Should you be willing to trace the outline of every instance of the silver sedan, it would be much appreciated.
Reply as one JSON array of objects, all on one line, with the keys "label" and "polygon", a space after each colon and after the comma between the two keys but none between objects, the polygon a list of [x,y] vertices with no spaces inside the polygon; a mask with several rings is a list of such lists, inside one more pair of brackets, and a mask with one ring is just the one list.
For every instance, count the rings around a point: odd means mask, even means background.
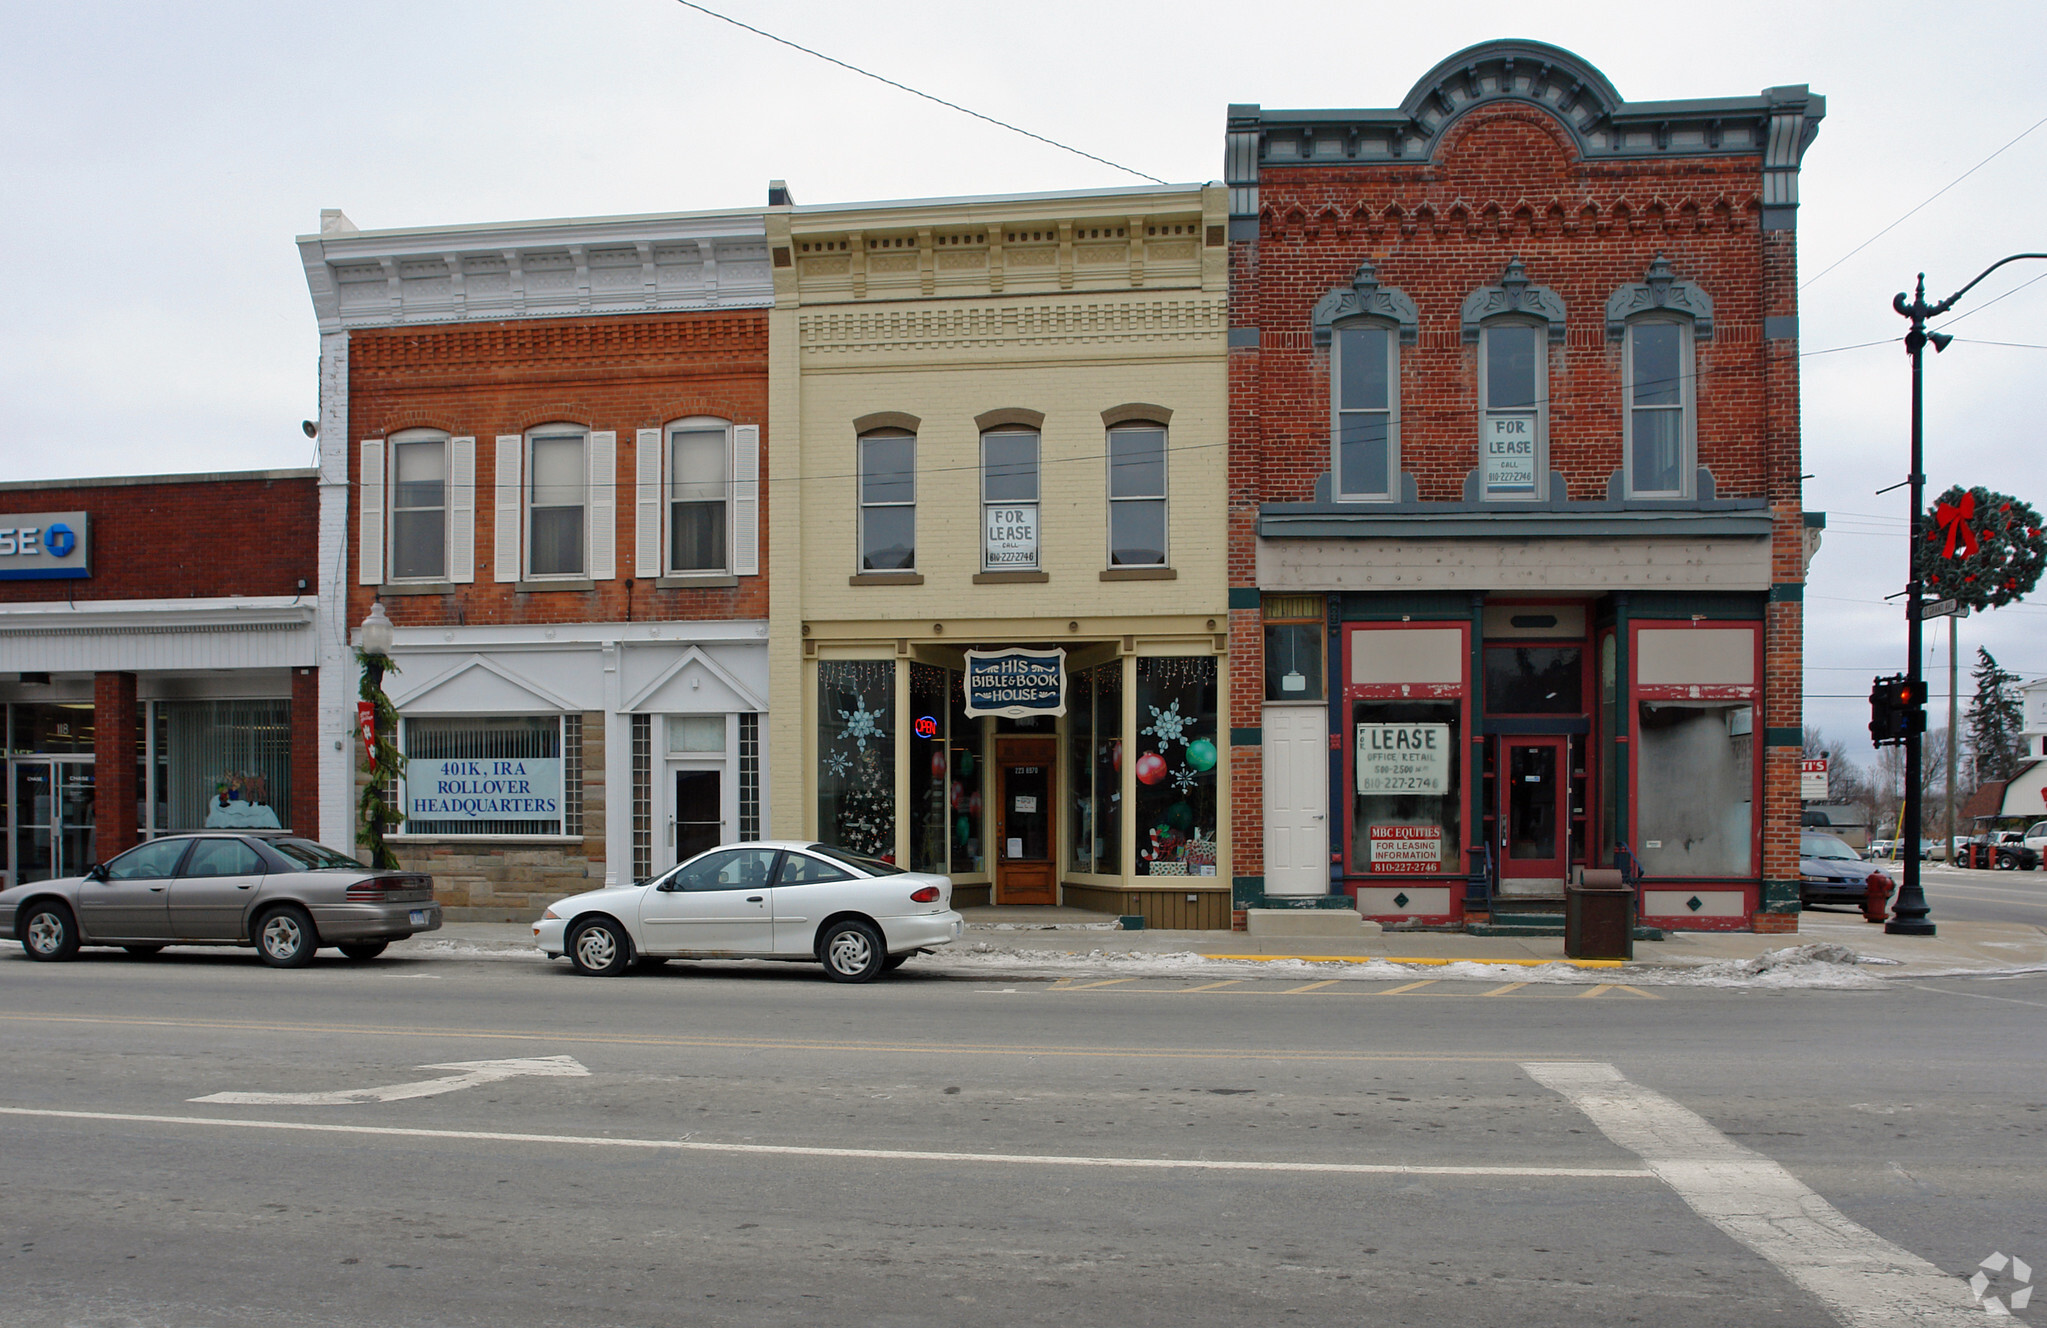
[{"label": "silver sedan", "polygon": [[322,947],[331,945],[355,961],[375,958],[392,941],[442,925],[429,875],[375,870],[311,840],[208,833],[161,837],[138,846],[77,877],[23,884],[0,892],[0,927],[36,961],[71,959],[81,946],[113,946],[148,955],[170,945],[253,945],[266,964],[300,968]]}]

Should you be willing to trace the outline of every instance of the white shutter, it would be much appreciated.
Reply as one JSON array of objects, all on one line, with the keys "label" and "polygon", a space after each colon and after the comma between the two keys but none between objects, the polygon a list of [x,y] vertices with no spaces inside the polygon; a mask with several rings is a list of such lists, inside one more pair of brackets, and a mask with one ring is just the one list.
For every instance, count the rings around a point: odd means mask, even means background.
[{"label": "white shutter", "polygon": [[759,528],[760,506],[759,461],[759,426],[741,425],[733,429],[733,448],[731,517],[733,573],[738,576],[759,575]]},{"label": "white shutter", "polygon": [[380,585],[384,579],[384,526],[386,475],[384,439],[362,441],[359,492],[359,537],[358,542],[359,584]]},{"label": "white shutter", "polygon": [[635,575],[640,578],[656,578],[662,573],[661,507],[662,431],[658,429],[640,429],[636,436],[635,551]]},{"label": "white shutter", "polygon": [[523,440],[522,435],[499,435],[496,440],[494,550],[494,579],[499,582],[517,582],[522,578],[521,479]]},{"label": "white shutter", "polygon": [[475,557],[475,437],[457,437],[451,439],[451,453],[449,473],[449,534],[448,573],[452,583],[472,583],[474,579]]},{"label": "white shutter", "polygon": [[590,434],[589,460],[590,480],[589,503],[589,558],[592,580],[612,580],[616,576],[617,493],[616,432],[602,431]]}]

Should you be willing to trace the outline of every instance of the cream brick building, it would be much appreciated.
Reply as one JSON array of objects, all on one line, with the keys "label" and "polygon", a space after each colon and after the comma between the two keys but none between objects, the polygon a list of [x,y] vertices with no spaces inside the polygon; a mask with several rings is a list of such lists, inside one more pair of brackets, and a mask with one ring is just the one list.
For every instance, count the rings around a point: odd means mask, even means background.
[{"label": "cream brick building", "polygon": [[[819,838],[953,875],[959,902],[1062,903],[1145,917],[1153,925],[1228,926],[1228,704],[1225,491],[1227,437],[1225,199],[1221,187],[1183,187],[769,209],[767,225],[776,303],[770,315],[770,411],[777,437],[771,522],[770,807],[774,834]],[[1062,684],[1034,700],[1046,712],[1001,717],[969,704],[968,653],[1026,648]]]}]

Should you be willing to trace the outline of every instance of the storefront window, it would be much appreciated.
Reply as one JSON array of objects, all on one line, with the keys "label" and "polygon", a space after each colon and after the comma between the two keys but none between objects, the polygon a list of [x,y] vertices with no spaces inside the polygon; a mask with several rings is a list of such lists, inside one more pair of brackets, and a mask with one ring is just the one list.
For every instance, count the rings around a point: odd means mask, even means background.
[{"label": "storefront window", "polygon": [[160,778],[169,786],[159,791],[168,808],[169,824],[158,829],[189,830],[208,828],[281,829],[290,827],[291,725],[288,699],[161,702],[156,706],[161,717]]},{"label": "storefront window", "polygon": [[1403,702],[1358,701],[1352,708],[1353,805],[1350,832],[1350,859],[1353,872],[1380,875],[1440,874],[1461,872],[1462,751],[1460,701]]},{"label": "storefront window", "polygon": [[1092,774],[1094,756],[1093,727],[1093,670],[1080,670],[1071,674],[1067,682],[1068,791],[1073,813],[1068,817],[1069,835],[1068,867],[1077,872],[1095,871],[1093,845],[1094,837],[1095,803]]},{"label": "storefront window", "polygon": [[948,770],[946,729],[947,671],[942,667],[914,662],[910,666],[911,707],[910,772],[910,804],[913,816],[910,849],[912,871],[945,872],[949,861]]},{"label": "storefront window", "polygon": [[1510,646],[1485,649],[1485,705],[1487,714],[1583,714],[1582,648],[1577,646]]},{"label": "storefront window", "polygon": [[963,672],[951,671],[948,681],[950,778],[949,796],[951,835],[951,870],[955,873],[982,872],[986,868],[981,846],[982,802],[982,720],[967,715]]},{"label": "storefront window", "polygon": [[1093,830],[1092,856],[1098,872],[1119,876],[1123,870],[1120,833],[1123,756],[1123,661],[1113,660],[1090,670],[1094,707],[1093,736],[1093,779],[1095,798],[1091,819]]},{"label": "storefront window", "polygon": [[1216,875],[1218,746],[1215,740],[1218,703],[1217,666],[1213,656],[1141,657],[1137,660],[1136,809],[1139,875]]},{"label": "storefront window", "polygon": [[823,661],[819,662],[818,831],[820,841],[893,862],[896,858],[894,661]]},{"label": "storefront window", "polygon": [[1755,761],[1752,707],[1747,704],[1672,701],[1640,703],[1636,744],[1635,849],[1646,875],[1668,878],[1745,877],[1753,875]]},{"label": "storefront window", "polygon": [[399,828],[406,835],[512,836],[580,833],[566,826],[565,808],[575,795],[564,759],[563,716],[403,718],[403,744],[407,761],[402,808],[407,818]]},{"label": "storefront window", "polygon": [[93,753],[95,743],[94,710],[91,702],[72,703],[18,703],[12,706],[12,749],[17,754],[46,753]]}]

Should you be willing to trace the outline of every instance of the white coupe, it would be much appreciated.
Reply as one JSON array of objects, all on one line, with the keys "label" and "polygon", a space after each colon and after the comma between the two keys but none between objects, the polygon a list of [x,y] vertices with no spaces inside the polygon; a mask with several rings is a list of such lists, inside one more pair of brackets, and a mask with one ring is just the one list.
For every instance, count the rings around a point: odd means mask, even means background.
[{"label": "white coupe", "polygon": [[945,875],[909,872],[889,863],[818,843],[754,842],[719,847],[694,857],[650,881],[571,896],[549,906],[534,927],[535,945],[551,959],[567,954],[577,972],[616,976],[641,959],[657,962],[670,958],[754,958],[819,962],[834,981],[869,982],[916,954],[959,939],[964,921],[950,906],[952,884]]}]

